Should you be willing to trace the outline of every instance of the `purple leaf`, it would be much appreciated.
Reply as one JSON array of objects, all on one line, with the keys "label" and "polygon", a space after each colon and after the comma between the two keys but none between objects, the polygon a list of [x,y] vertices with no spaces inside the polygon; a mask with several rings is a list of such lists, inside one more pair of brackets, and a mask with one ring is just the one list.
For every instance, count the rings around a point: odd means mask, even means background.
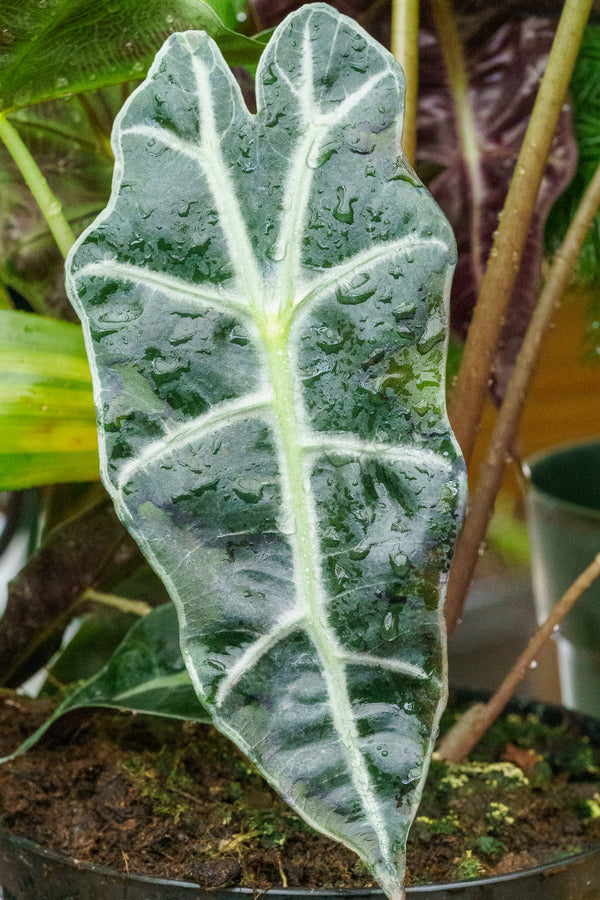
[{"label": "purple leaf", "polygon": [[[421,43],[417,165],[444,169],[429,182],[429,188],[448,217],[455,231],[459,254],[452,295],[452,326],[458,337],[463,338],[467,331],[497,224],[554,36],[556,24],[545,19],[530,17],[524,20],[506,22],[482,39],[480,34],[473,34],[465,48],[469,82],[469,96],[476,128],[470,139],[475,152],[469,161],[465,158],[458,130],[456,112],[439,46],[433,32],[423,31]],[[496,364],[493,394],[496,401],[500,401],[536,301],[540,283],[544,224],[551,206],[573,177],[576,163],[576,148],[572,133],[569,109],[565,109],[561,115],[508,311]]]}]

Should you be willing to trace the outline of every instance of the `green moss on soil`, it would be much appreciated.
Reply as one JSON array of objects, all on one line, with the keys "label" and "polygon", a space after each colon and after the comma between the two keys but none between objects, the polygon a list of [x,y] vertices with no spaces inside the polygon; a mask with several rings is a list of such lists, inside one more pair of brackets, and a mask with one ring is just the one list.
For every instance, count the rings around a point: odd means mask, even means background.
[{"label": "green moss on soil", "polygon": [[[353,888],[374,885],[362,862],[350,851],[315,833],[268,787],[247,760],[211,727],[96,711],[69,715],[54,727],[42,745],[0,769],[0,821],[19,834],[74,857],[144,874],[193,880],[213,889],[224,885]],[[600,841],[600,754],[586,738],[568,736],[563,725],[542,725],[532,716],[511,716],[502,721],[481,743],[470,764],[450,765],[434,757],[424,797],[409,842],[409,880],[413,885],[494,874],[572,855]],[[12,750],[45,714],[23,704],[23,720],[15,725],[15,708],[0,699],[0,754]]]}]

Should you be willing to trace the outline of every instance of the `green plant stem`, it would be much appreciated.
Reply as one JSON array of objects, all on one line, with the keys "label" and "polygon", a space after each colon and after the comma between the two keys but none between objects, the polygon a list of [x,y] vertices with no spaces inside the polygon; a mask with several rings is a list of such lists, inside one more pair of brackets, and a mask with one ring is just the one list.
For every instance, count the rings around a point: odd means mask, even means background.
[{"label": "green plant stem", "polygon": [[44,176],[17,131],[4,115],[0,114],[0,138],[4,143],[28,186],[64,258],[73,244],[75,239],[68,222],[63,213],[60,202],[52,192]]},{"label": "green plant stem", "polygon": [[91,601],[99,603],[103,605],[115,608],[126,613],[132,613],[139,616],[143,616],[147,615],[151,612],[152,608],[149,604],[143,601],[133,600],[115,595],[98,591],[93,589],[87,589],[81,597],[79,602]]},{"label": "green plant stem", "polygon": [[14,308],[9,295],[7,288],[4,284],[0,283],[0,309],[6,310],[10,310]]},{"label": "green plant stem", "polygon": [[495,501],[503,476],[505,464],[516,435],[534,373],[536,369],[544,338],[551,326],[553,315],[567,287],[585,238],[600,205],[600,165],[596,171],[581,201],[563,242],[555,256],[546,283],[534,312],[507,388],[504,400],[500,409],[485,458],[480,468],[479,478],[469,501],[468,511],[455,550],[447,591],[446,619],[449,633],[453,630],[464,606],[466,594],[493,511]]},{"label": "green plant stem", "polygon": [[477,704],[465,713],[445,737],[438,750],[443,759],[452,762],[458,762],[467,756],[482,736],[506,706],[516,687],[536,659],[543,646],[556,630],[564,617],[571,609],[580,596],[600,574],[600,553],[582,573],[553,607],[549,615],[532,638],[527,647],[500,686],[488,702],[484,704]]},{"label": "green plant stem", "polygon": [[531,218],[537,198],[553,137],[591,6],[592,0],[566,0],[545,71],[517,162],[475,308],[449,410],[450,419],[466,460],[470,459],[479,429],[481,416],[486,401],[488,382],[507,306],[515,284]]},{"label": "green plant stem", "polygon": [[391,47],[391,52],[403,68],[406,84],[405,110],[402,143],[404,152],[410,163],[414,166],[416,144],[418,89],[418,43],[419,21],[419,0],[392,0]]},{"label": "green plant stem", "polygon": [[450,91],[455,109],[456,125],[462,153],[466,168],[472,200],[472,211],[470,228],[473,274],[477,290],[479,292],[484,272],[484,264],[479,250],[481,230],[481,212],[484,196],[484,188],[480,165],[481,152],[475,118],[468,90],[468,78],[464,53],[461,41],[453,14],[450,0],[430,0],[439,43],[447,72]]}]

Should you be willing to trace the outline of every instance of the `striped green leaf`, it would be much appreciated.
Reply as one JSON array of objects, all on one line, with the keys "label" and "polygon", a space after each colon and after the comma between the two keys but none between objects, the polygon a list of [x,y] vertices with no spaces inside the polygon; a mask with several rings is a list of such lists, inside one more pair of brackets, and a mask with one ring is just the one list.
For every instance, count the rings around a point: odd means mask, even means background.
[{"label": "striped green leaf", "polygon": [[218,728],[231,737],[308,822],[358,851],[391,896],[402,897],[405,838],[414,814],[446,693],[442,598],[463,500],[464,471],[444,407],[447,298],[456,249],[449,225],[400,153],[404,79],[392,57],[350,20],[321,4],[305,6],[280,25],[258,65],[256,116],[250,114],[216,45],[203,33],[175,35],[164,45],[146,81],[119,115],[113,138],[117,168],[109,207],[76,245],[68,264],[68,290],[84,324],[96,391],[103,477],[120,515],[169,589],[178,609],[183,653],[194,685]]},{"label": "striped green leaf", "polygon": [[90,371],[80,326],[22,312],[0,310],[0,490],[19,489],[48,483],[93,480],[99,477],[96,424]]}]

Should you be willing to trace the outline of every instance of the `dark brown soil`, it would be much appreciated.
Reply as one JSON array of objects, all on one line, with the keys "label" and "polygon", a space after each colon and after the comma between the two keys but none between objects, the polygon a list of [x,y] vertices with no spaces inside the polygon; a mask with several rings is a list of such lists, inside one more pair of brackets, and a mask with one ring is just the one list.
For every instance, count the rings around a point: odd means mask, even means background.
[{"label": "dark brown soil", "polygon": [[[228,741],[209,727],[101,711],[84,711],[64,716],[36,748],[0,768],[0,822],[14,832],[73,857],[137,873],[195,881],[206,887],[231,885],[321,887],[357,887],[374,885],[364,866],[352,852],[314,833],[279,798]],[[410,883],[425,883],[497,873],[571,855],[600,841],[600,754],[582,737],[567,738],[562,726],[543,726],[526,716],[511,716],[479,747],[479,762],[469,769],[434,761],[425,798],[409,846]],[[49,715],[50,704],[0,694],[0,756],[11,751]]]}]

